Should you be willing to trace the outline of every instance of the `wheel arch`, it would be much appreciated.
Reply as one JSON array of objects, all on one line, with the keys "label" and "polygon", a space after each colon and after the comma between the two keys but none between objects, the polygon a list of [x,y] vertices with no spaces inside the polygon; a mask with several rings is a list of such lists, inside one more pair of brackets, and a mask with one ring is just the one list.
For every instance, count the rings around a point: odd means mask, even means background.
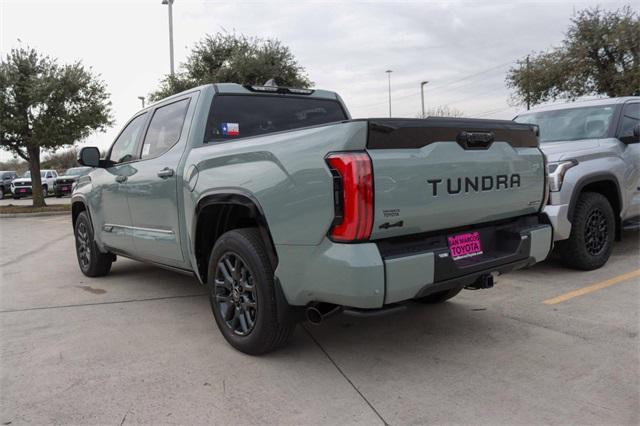
[{"label": "wheel arch", "polygon": [[257,227],[265,247],[272,267],[276,269],[278,262],[277,254],[264,212],[255,198],[248,194],[233,192],[221,192],[207,195],[200,199],[195,210],[193,224],[192,252],[196,262],[195,268],[199,277],[204,284],[207,280],[208,257],[217,239],[225,232],[244,227]]},{"label": "wheel arch", "polygon": [[591,175],[581,178],[576,184],[572,193],[568,210],[568,218],[570,222],[573,222],[574,213],[577,202],[580,195],[585,192],[593,192],[601,194],[608,200],[614,211],[615,215],[615,221],[616,225],[615,234],[617,240],[621,239],[621,222],[620,213],[622,209],[622,195],[619,184],[615,175],[608,173],[600,173],[595,175]]}]

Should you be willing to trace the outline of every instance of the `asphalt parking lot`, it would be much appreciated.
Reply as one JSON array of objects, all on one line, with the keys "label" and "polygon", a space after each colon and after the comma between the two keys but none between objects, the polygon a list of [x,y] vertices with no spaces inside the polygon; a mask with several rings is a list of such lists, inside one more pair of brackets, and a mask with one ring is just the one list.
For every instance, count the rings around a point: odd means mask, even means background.
[{"label": "asphalt parking lot", "polygon": [[0,423],[117,424],[131,423],[232,424],[280,423],[293,424],[421,424],[426,423],[521,424],[638,424],[640,420],[640,356],[639,319],[640,293],[639,234],[627,232],[606,267],[592,272],[569,271],[551,262],[501,277],[493,290],[465,291],[450,302],[437,306],[414,305],[392,316],[369,319],[337,316],[318,327],[299,326],[289,347],[264,357],[245,356],[228,346],[215,327],[204,290],[192,278],[123,259],[117,260],[109,276],[99,279],[84,278],[76,264],[71,226],[67,215],[23,218],[0,218]]}]

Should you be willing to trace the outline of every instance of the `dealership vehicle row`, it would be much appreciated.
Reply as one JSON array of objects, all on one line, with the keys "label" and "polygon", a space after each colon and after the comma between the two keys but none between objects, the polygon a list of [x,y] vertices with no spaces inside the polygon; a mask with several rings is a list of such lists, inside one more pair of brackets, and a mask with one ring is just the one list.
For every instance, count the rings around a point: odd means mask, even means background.
[{"label": "dealership vehicle row", "polygon": [[[58,175],[57,170],[41,170],[40,174],[41,178],[43,193],[45,197],[52,194],[59,197],[71,194],[73,185],[78,177],[87,173],[92,169],[89,167],[74,167],[67,170],[63,175]],[[31,196],[32,194],[31,172],[27,171],[24,175],[20,176],[14,171],[0,171],[0,200],[9,194],[15,199]]]}]

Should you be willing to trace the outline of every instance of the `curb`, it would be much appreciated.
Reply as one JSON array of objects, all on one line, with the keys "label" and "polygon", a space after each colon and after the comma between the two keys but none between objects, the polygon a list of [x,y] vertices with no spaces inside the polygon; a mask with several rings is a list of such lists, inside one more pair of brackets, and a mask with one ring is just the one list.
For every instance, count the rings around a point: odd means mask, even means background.
[{"label": "curb", "polygon": [[71,211],[55,211],[51,212],[44,212],[22,213],[14,213],[0,214],[0,219],[5,218],[12,218],[29,217],[52,216],[71,215]]}]

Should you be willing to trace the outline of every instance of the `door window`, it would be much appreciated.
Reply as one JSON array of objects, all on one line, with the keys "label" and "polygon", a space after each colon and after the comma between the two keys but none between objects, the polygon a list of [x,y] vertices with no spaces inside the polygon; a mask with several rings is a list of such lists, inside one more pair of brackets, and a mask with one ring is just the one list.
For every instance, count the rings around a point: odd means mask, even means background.
[{"label": "door window", "polygon": [[166,152],[178,142],[184,123],[189,103],[189,99],[185,99],[156,109],[153,116],[144,140],[141,158],[156,157]]},{"label": "door window", "polygon": [[633,129],[636,124],[640,123],[640,103],[635,102],[633,103],[627,103],[624,107],[620,125],[619,136],[624,137],[633,136]]},{"label": "door window", "polygon": [[129,123],[120,134],[114,143],[111,149],[109,160],[116,164],[131,161],[136,158],[136,146],[144,126],[146,119],[146,113],[138,116],[131,121]]}]

